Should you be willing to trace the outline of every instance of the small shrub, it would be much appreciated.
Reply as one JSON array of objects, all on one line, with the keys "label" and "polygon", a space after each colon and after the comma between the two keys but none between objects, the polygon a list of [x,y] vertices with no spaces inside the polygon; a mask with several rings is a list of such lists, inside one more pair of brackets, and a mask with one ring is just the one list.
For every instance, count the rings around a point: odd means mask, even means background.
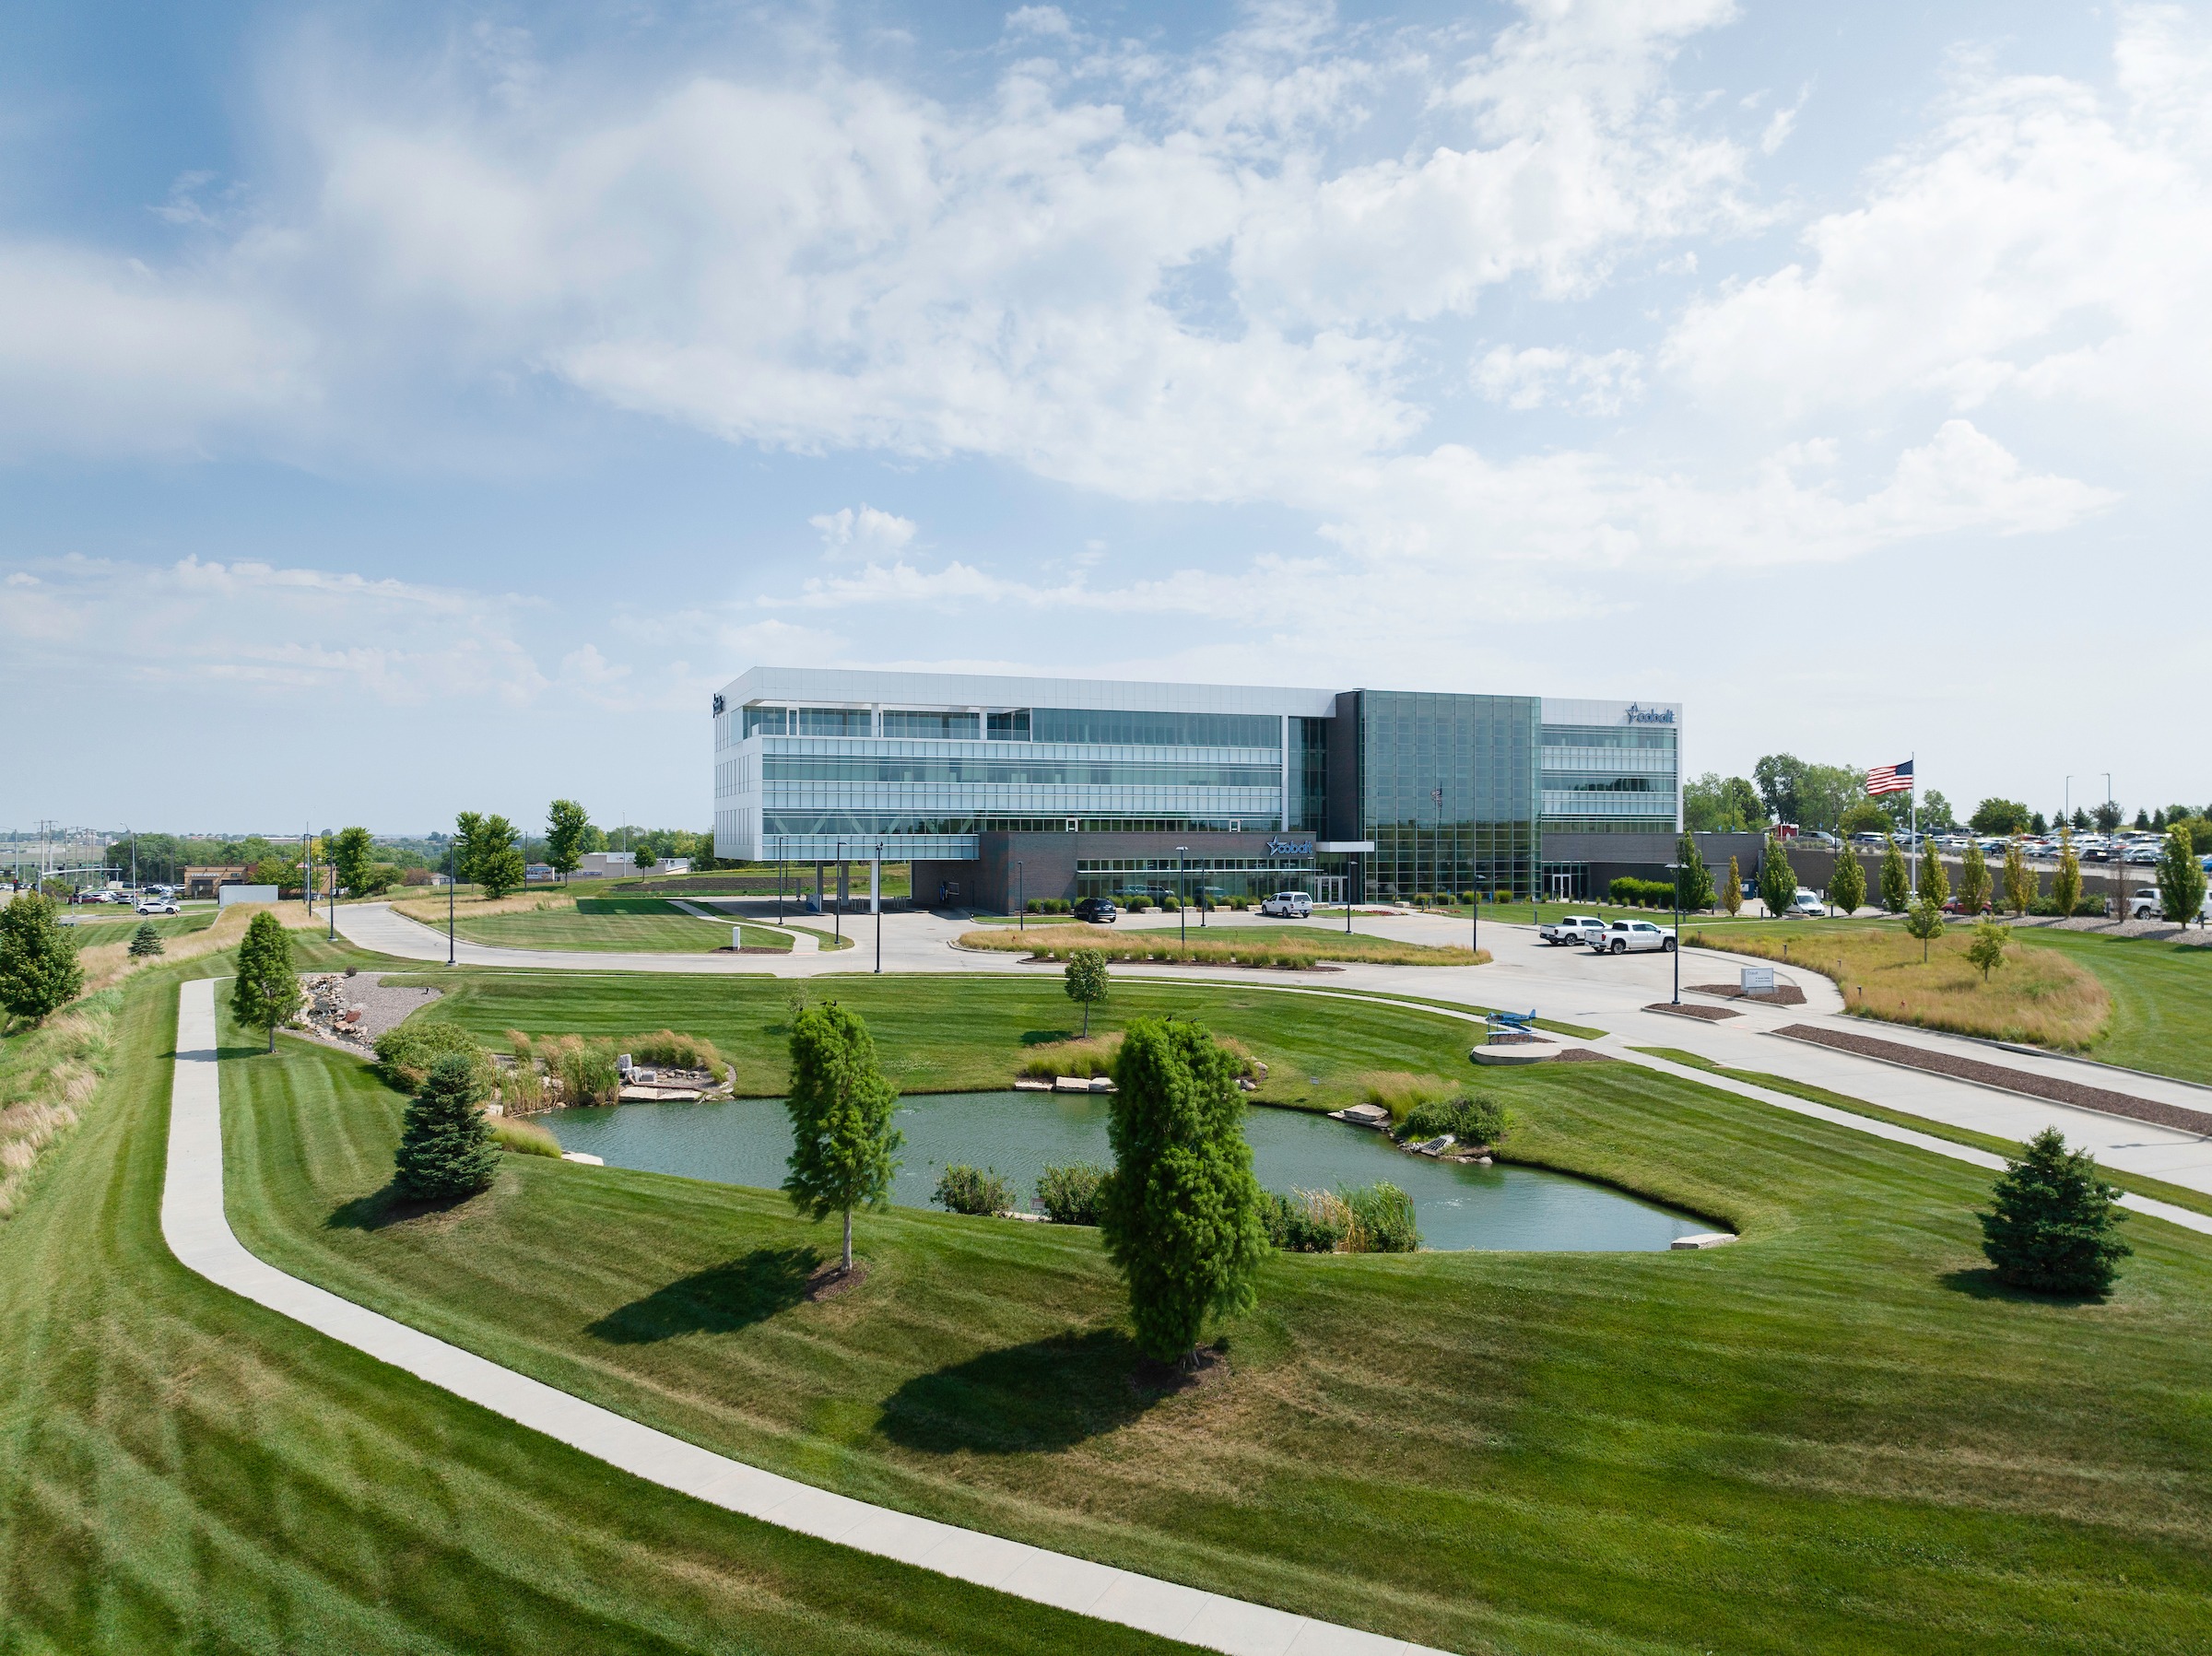
[{"label": "small shrub", "polygon": [[1139,914],[1147,911],[1153,906],[1149,898],[1142,895],[1134,895],[1122,899],[1121,906],[1127,913]]},{"label": "small shrub", "polygon": [[490,1122],[491,1139],[503,1150],[522,1154],[541,1156],[558,1158],[563,1154],[555,1136],[544,1128],[519,1122],[502,1119]]},{"label": "small shrub", "polygon": [[1343,1245],[1350,1227],[1350,1212],[1343,1199],[1332,1192],[1294,1190],[1288,1195],[1263,1191],[1260,1211],[1272,1245],[1284,1251],[1333,1252]]},{"label": "small shrub", "polygon": [[1503,1141],[1509,1124],[1504,1108],[1496,1098],[1477,1095],[1419,1103],[1408,1111],[1396,1132],[1400,1140],[1428,1140],[1449,1133],[1461,1144],[1494,1145]]},{"label": "small shrub", "polygon": [[149,921],[141,922],[135,932],[129,946],[129,953],[132,957],[139,958],[161,956],[165,951],[165,947],[153,923]]},{"label": "small shrub", "polygon": [[1350,1219],[1345,1238],[1345,1251],[1358,1252],[1390,1252],[1417,1251],[1421,1244],[1413,1203],[1404,1191],[1385,1180],[1372,1185],[1342,1191],[1338,1193]]},{"label": "small shrub", "polygon": [[1036,1186],[1037,1204],[1053,1223],[1091,1226],[1097,1225],[1101,1184],[1108,1169],[1094,1164],[1081,1163],[1063,1166],[1047,1165]]},{"label": "small shrub", "polygon": [[932,1199],[952,1213],[986,1216],[1013,1209],[1017,1201],[1011,1184],[994,1170],[979,1170],[970,1166],[956,1164],[945,1167]]},{"label": "small shrub", "polygon": [[453,1055],[467,1060],[482,1092],[494,1084],[488,1054],[469,1032],[457,1024],[442,1021],[415,1022],[411,1020],[384,1032],[374,1043],[379,1073],[389,1085],[410,1093],[419,1090],[438,1061]]}]

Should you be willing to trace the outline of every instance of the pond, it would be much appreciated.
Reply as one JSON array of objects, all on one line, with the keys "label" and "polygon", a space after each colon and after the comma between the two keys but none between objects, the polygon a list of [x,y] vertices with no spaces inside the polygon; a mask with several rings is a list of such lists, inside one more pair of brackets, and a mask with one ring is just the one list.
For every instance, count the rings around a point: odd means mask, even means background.
[{"label": "pond", "polygon": [[[1452,1165],[1399,1151],[1381,1133],[1295,1110],[1253,1107],[1245,1114],[1259,1181],[1268,1190],[1330,1189],[1390,1180],[1412,1197],[1425,1247],[1442,1250],[1665,1251],[1676,1238],[1712,1229],[1711,1224],[1598,1184],[1538,1169]],[[1104,1096],[995,1092],[903,1097],[895,1120],[906,1141],[891,1199],[899,1204],[928,1207],[941,1168],[948,1162],[993,1168],[1027,1201],[1046,1163],[1111,1163]],[[554,1131],[563,1148],[601,1157],[608,1165],[769,1189],[781,1186],[791,1145],[787,1116],[779,1099],[741,1099],[719,1103],[637,1104],[557,1111],[535,1119]]]}]

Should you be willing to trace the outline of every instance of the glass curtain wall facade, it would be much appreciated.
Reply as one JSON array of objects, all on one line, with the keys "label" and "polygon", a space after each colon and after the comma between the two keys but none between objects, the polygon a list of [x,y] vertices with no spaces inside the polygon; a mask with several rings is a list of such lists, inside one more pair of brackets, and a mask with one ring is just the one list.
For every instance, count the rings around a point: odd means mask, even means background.
[{"label": "glass curtain wall facade", "polygon": [[1676,824],[1679,777],[1678,732],[1672,723],[1599,725],[1547,722],[1543,727],[1542,809],[1545,825],[1556,831],[1642,833],[1672,831]]},{"label": "glass curtain wall facade", "polygon": [[1525,897],[1538,876],[1541,700],[1537,698],[1362,691],[1357,696],[1359,836],[1376,846],[1363,860],[1367,897],[1406,901],[1421,894],[1476,892]]}]

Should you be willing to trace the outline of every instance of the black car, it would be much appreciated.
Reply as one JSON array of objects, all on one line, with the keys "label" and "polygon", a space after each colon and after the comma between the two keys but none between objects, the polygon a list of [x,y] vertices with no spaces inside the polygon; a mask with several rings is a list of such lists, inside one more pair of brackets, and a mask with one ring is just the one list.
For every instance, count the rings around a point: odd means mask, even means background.
[{"label": "black car", "polygon": [[1110,898],[1093,897],[1082,899],[1077,903],[1073,910],[1074,916],[1080,921],[1094,923],[1113,923],[1117,918],[1118,910]]}]

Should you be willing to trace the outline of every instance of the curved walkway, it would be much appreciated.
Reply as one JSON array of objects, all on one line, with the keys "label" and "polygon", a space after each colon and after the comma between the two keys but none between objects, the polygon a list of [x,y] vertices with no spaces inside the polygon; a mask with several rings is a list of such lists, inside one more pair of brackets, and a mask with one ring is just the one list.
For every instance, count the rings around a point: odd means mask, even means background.
[{"label": "curved walkway", "polygon": [[1441,1652],[861,1502],[731,1460],[559,1391],[291,1276],[251,1254],[230,1230],[224,1209],[220,1087],[213,980],[197,980],[181,986],[176,1059],[161,1220],[164,1238],[182,1263],[215,1284],[488,1410],[651,1482],[771,1524],[1030,1600],[1236,1656],[1441,1656]]}]

